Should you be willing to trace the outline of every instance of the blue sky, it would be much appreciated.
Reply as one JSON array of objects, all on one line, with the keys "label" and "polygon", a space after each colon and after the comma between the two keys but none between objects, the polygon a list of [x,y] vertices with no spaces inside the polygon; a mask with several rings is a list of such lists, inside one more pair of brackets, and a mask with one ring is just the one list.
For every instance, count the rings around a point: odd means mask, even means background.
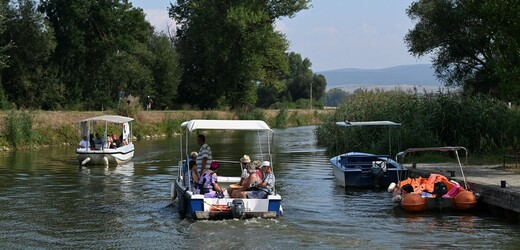
[{"label": "blue sky", "polygon": [[[313,72],[347,68],[376,69],[401,65],[424,63],[430,63],[429,57],[418,59],[409,54],[403,40],[404,36],[409,29],[413,28],[413,22],[406,16],[405,10],[414,0],[313,0],[311,8],[299,12],[291,19],[285,18],[277,21],[276,28],[285,34],[291,45],[290,50],[310,59]],[[172,0],[130,0],[134,7],[141,7],[146,14],[147,20],[158,29],[166,29],[167,25],[173,25],[174,21],[168,18],[167,8]]]}]

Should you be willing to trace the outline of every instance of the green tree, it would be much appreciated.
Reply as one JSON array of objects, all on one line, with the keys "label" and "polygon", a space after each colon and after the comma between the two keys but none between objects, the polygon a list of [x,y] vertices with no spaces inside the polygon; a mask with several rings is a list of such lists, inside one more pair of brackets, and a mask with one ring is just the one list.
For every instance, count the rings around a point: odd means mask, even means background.
[{"label": "green tree", "polygon": [[224,98],[225,102],[232,108],[240,108],[254,105],[256,101],[256,85],[267,86],[282,86],[282,80],[287,69],[287,61],[284,53],[288,47],[288,43],[282,33],[274,31],[274,23],[276,19],[285,16],[292,17],[299,11],[307,8],[308,0],[292,0],[270,1],[247,0],[227,1],[197,0],[180,0],[169,8],[170,15],[179,25],[176,36],[180,59],[183,70],[183,74],[179,91],[183,93],[179,100],[204,108],[212,108],[217,106],[220,98]]},{"label": "green tree", "polygon": [[327,91],[325,97],[325,104],[326,106],[337,107],[342,104],[345,99],[347,98],[348,94],[347,92],[339,88],[332,88]]},{"label": "green tree", "polygon": [[492,0],[483,1],[475,0],[443,0],[439,1],[425,0],[420,0],[411,4],[407,10],[408,16],[416,22],[415,27],[406,35],[405,40],[412,54],[419,57],[431,54],[437,76],[449,85],[461,86],[470,93],[481,93],[490,94],[508,100],[520,96],[520,39],[518,35],[520,31],[520,2]]},{"label": "green tree", "polygon": [[8,4],[6,13],[7,21],[7,27],[0,37],[4,41],[10,41],[11,45],[5,52],[10,59],[9,66],[2,70],[2,83],[8,98],[19,107],[32,108],[53,109],[58,107],[62,99],[62,90],[56,78],[56,68],[51,61],[51,54],[54,50],[55,46],[55,42],[52,30],[45,22],[44,17],[36,10],[36,3],[32,0],[18,0],[16,4]]},{"label": "green tree", "polygon": [[312,89],[312,98],[315,100],[320,100],[324,96],[325,92],[326,84],[326,78],[322,75],[314,74],[311,68],[312,64],[308,58],[302,59],[301,55],[291,51],[288,55],[289,67],[289,73],[287,79],[287,90],[292,98],[293,101],[296,101],[300,99],[309,99],[311,96],[311,87]]},{"label": "green tree", "polygon": [[[42,0],[40,10],[44,13],[54,30],[57,44],[53,59],[58,66],[59,71],[58,76],[67,90],[65,94],[68,106],[78,105],[86,109],[99,109],[107,105],[115,105],[117,91],[123,87],[126,93],[136,96],[145,95],[152,92],[153,78],[149,76],[149,65],[141,63],[151,62],[150,53],[146,47],[152,27],[145,21],[143,10],[133,8],[127,0],[107,1],[77,0],[73,1],[49,0]],[[137,73],[138,75],[130,79],[128,75],[124,76],[119,80],[114,80],[111,76],[104,77],[103,74],[111,74],[115,72]],[[115,63],[119,63],[123,65],[133,65],[132,69],[125,70]],[[140,67],[145,67],[141,72]]]}]

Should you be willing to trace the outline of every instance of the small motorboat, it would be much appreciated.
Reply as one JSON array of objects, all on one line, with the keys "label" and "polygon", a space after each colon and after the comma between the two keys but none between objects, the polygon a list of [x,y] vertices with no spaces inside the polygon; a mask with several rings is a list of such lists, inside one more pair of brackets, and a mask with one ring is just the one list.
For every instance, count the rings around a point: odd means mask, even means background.
[{"label": "small motorboat", "polygon": [[[333,166],[333,173],[339,185],[345,187],[373,187],[377,188],[382,187],[386,187],[393,182],[398,182],[407,176],[407,170],[397,162],[391,159],[390,155],[381,155],[359,152],[349,152],[331,158],[330,161]],[[356,126],[400,126],[400,124],[395,122],[387,121],[347,122],[336,122],[337,126],[351,127]]]},{"label": "small motorboat", "polygon": [[467,159],[467,150],[463,147],[458,146],[456,147],[443,147],[421,148],[411,148],[399,153],[396,157],[396,162],[398,157],[404,157],[407,153],[416,152],[436,151],[447,152],[454,152],[456,156],[462,175],[463,179],[462,185],[457,181],[449,179],[443,175],[433,173],[427,178],[420,177],[416,178],[408,178],[399,182],[390,184],[387,190],[393,194],[392,200],[397,203],[406,211],[413,212],[419,212],[429,210],[467,210],[471,209],[476,205],[477,201],[476,195],[468,188],[460,159],[458,153],[459,150],[464,150]]},{"label": "small motorboat", "polygon": [[[77,147],[76,152],[78,161],[80,165],[98,165],[121,164],[130,161],[134,154],[134,145],[132,142],[132,132],[131,122],[135,119],[127,117],[115,115],[104,115],[89,118],[79,121],[80,125],[82,138],[86,140],[85,144]],[[120,132],[119,142],[117,146],[111,147],[107,145],[107,137],[111,135],[107,131],[116,131]],[[92,144],[88,137],[95,134],[104,135]]]},{"label": "small motorboat", "polygon": [[[235,170],[236,175],[226,176],[218,175],[218,185],[223,190],[222,196],[215,198],[210,198],[198,193],[192,186],[189,180],[188,159],[188,154],[190,146],[190,135],[199,130],[209,130],[225,132],[228,131],[246,131],[256,133],[258,140],[259,150],[258,154],[261,161],[266,160],[270,162],[271,169],[273,172],[271,147],[274,133],[264,121],[256,120],[191,120],[181,123],[181,130],[180,146],[181,150],[181,159],[178,163],[178,174],[171,186],[171,194],[172,202],[177,202],[178,211],[181,217],[188,216],[194,219],[212,220],[215,219],[230,219],[232,218],[243,219],[255,217],[264,218],[275,218],[283,213],[281,204],[282,198],[277,192],[275,188],[269,193],[265,199],[247,198],[234,198],[229,196],[227,189],[240,188],[237,184],[240,180],[242,166],[239,161],[211,160],[219,162],[219,169],[226,168]],[[185,135],[184,142],[182,136],[185,131]]]}]

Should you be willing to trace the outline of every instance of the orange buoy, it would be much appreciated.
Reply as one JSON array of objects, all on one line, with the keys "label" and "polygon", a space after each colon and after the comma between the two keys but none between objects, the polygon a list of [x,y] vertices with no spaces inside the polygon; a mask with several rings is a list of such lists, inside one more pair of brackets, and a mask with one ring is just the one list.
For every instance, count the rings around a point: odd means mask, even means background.
[{"label": "orange buoy", "polygon": [[404,210],[411,212],[417,212],[424,211],[426,208],[427,203],[427,199],[422,197],[419,194],[413,193],[409,194],[404,195],[402,200],[400,203]]},{"label": "orange buoy", "polygon": [[455,209],[460,210],[468,210],[472,208],[476,205],[477,201],[475,196],[472,192],[465,190],[456,195],[454,199],[453,205]]}]

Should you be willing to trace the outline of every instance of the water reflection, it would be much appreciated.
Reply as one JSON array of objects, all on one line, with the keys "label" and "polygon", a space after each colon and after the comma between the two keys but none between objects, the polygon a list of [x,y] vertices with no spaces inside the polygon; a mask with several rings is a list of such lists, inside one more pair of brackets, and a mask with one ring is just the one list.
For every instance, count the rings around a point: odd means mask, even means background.
[{"label": "water reflection", "polygon": [[[520,226],[490,216],[470,213],[429,213],[413,214],[405,213],[391,202],[391,196],[384,190],[360,190],[344,189],[336,184],[324,149],[316,146],[312,126],[275,130],[273,164],[277,182],[276,187],[283,197],[284,216],[270,220],[266,219],[213,221],[196,221],[178,218],[175,205],[170,202],[170,185],[177,172],[177,164],[180,154],[178,137],[161,140],[136,142],[136,153],[132,161],[122,165],[78,167],[73,149],[64,147],[32,152],[8,152],[0,156],[0,226],[0,248],[119,248],[144,249],[153,248],[196,249],[210,247],[266,249],[294,248],[329,249],[397,249],[413,247],[422,249],[445,248],[520,248]],[[252,144],[254,138],[245,133],[207,135],[216,157],[228,160],[238,160],[244,153],[255,152],[258,145]]]}]

